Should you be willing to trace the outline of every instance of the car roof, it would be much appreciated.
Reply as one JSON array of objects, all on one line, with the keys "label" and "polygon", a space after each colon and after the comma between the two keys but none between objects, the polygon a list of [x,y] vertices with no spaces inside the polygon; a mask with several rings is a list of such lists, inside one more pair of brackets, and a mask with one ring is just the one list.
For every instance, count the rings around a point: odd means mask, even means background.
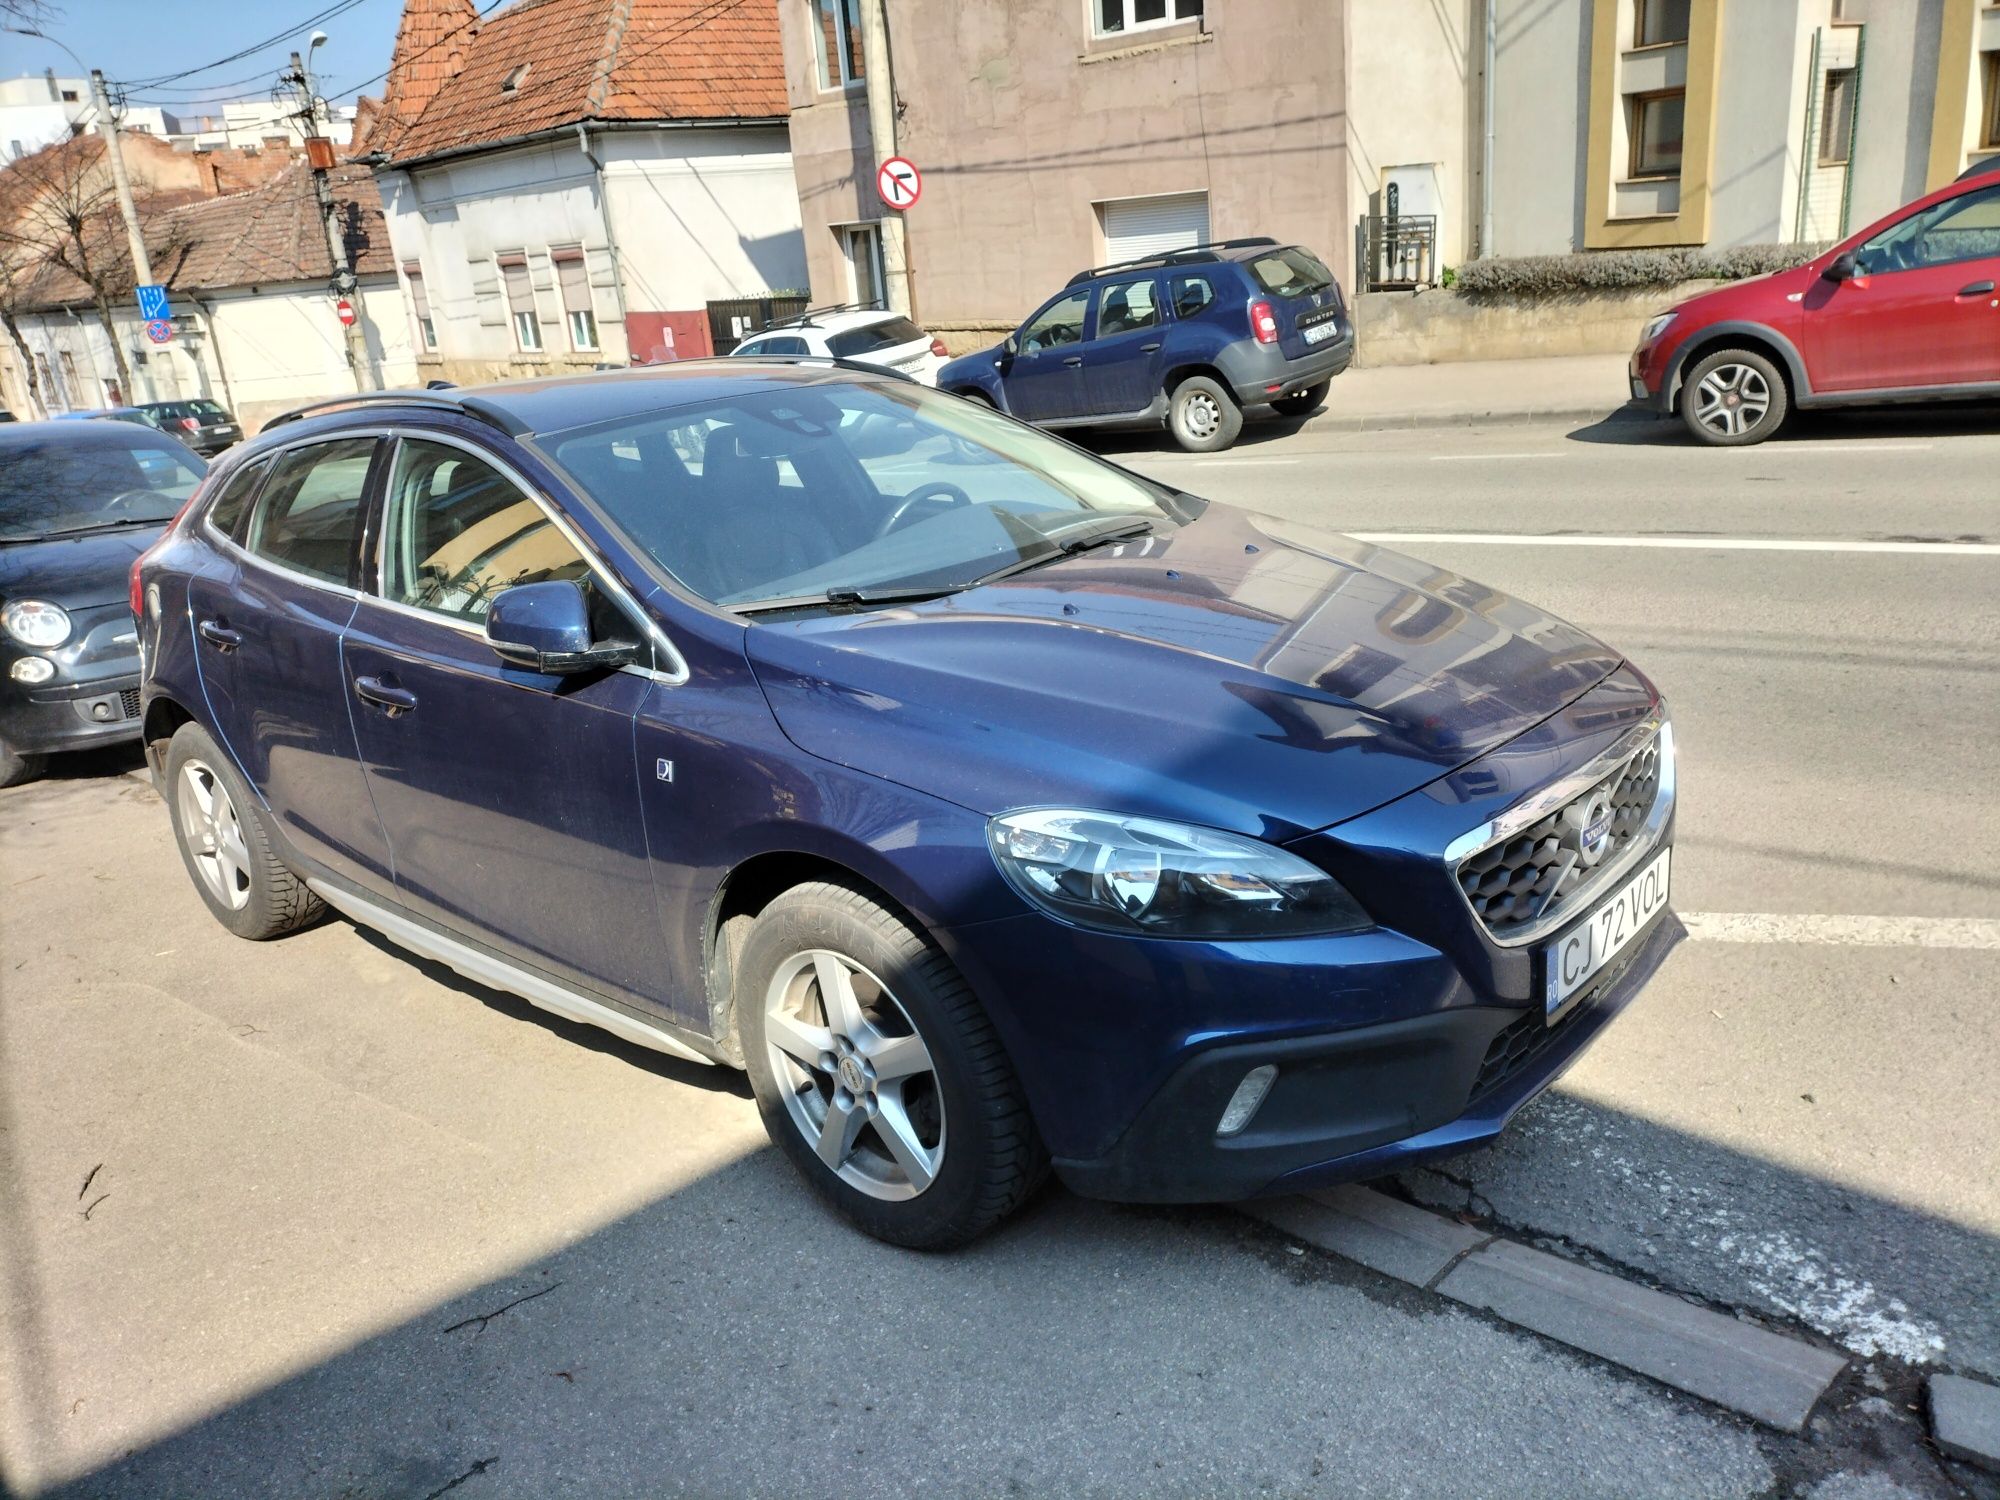
[{"label": "car roof", "polygon": [[674,408],[791,387],[888,382],[907,386],[907,378],[874,367],[824,359],[754,357],[722,357],[603,372],[583,372],[451,389],[376,393],[343,398],[272,419],[263,431],[283,430],[292,420],[327,413],[373,413],[400,405],[440,414],[456,410],[519,436],[558,432],[599,422],[644,416]]},{"label": "car roof", "polygon": [[1954,181],[1963,182],[1991,174],[2000,173],[2000,153],[1967,167]]},{"label": "car roof", "polygon": [[139,449],[158,449],[164,446],[179,449],[199,465],[202,461],[170,435],[151,427],[122,421],[48,421],[7,423],[0,427],[0,449],[46,444],[54,440],[64,446]]}]

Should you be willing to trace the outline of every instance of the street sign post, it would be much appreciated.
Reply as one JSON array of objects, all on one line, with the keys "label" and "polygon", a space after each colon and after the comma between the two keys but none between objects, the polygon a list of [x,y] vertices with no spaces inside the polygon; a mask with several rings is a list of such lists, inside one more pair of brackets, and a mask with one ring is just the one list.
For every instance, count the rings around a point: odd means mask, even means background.
[{"label": "street sign post", "polygon": [[921,196],[922,186],[921,174],[915,164],[900,156],[893,156],[883,161],[878,169],[877,180],[878,194],[885,205],[900,212],[913,207]]},{"label": "street sign post", "polygon": [[173,323],[165,317],[147,320],[144,329],[145,335],[153,344],[162,345],[169,343],[175,336],[175,329]]},{"label": "street sign post", "polygon": [[136,286],[137,307],[141,318],[149,322],[166,320],[172,317],[166,286],[150,284]]}]

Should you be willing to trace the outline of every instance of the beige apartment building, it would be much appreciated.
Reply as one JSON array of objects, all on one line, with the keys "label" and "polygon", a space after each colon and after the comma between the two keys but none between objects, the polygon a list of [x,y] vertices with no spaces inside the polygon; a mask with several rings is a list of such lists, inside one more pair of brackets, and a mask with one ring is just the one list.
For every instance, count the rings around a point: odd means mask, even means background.
[{"label": "beige apartment building", "polygon": [[[1465,73],[1475,0],[955,0],[885,0],[897,113],[897,149],[923,172],[922,199],[904,215],[915,316],[960,348],[1015,322],[1081,268],[1200,241],[1263,234],[1311,246],[1351,285],[1370,210],[1397,169],[1402,211],[1430,206],[1441,259],[1462,257],[1469,231]],[[869,120],[861,0],[777,0],[812,296],[817,303],[873,302],[881,293],[880,202]],[[1441,87],[1448,107],[1428,111],[1411,106]]]}]

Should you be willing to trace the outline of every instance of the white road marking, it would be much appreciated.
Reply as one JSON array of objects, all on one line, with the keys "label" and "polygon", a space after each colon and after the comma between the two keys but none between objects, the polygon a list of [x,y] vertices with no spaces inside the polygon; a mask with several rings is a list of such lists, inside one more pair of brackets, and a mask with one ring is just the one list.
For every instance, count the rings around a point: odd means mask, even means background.
[{"label": "white road marking", "polygon": [[1432,454],[1429,461],[1439,462],[1559,459],[1570,455],[1563,452],[1523,452],[1511,453]]},{"label": "white road marking", "polygon": [[1680,918],[1693,938],[1717,942],[1929,948],[2000,951],[2000,919],[1974,918],[1736,913],[1680,913]]},{"label": "white road marking", "polygon": [[1608,535],[1421,532],[1353,532],[1356,540],[1392,545],[1447,544],[1568,547],[1618,547],[1697,550],[1855,553],[1868,554],[1931,554],[1985,556],[2000,555],[2000,544],[1955,542],[1889,541],[1863,541],[1820,539]]}]

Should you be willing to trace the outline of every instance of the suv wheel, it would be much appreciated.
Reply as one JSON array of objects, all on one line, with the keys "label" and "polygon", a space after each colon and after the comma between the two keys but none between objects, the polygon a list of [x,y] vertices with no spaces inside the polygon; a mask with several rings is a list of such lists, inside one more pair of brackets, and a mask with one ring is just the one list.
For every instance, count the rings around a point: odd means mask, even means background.
[{"label": "suv wheel", "polygon": [[182,858],[199,894],[220,923],[239,936],[257,941],[275,937],[304,927],[322,914],[325,904],[278,857],[260,805],[224,752],[200,725],[189,722],[175,732],[166,757],[166,793]]},{"label": "suv wheel", "polygon": [[1689,431],[1705,445],[1738,446],[1759,443],[1774,434],[1785,422],[1789,405],[1788,389],[1778,369],[1765,356],[1746,349],[1725,349],[1702,358],[1684,380],[1679,400],[1682,418]]},{"label": "suv wheel", "polygon": [[1293,395],[1278,398],[1271,403],[1273,410],[1285,417],[1304,417],[1319,409],[1324,403],[1329,392],[1331,379],[1312,385]]},{"label": "suv wheel", "polygon": [[1186,378],[1175,388],[1170,401],[1169,421],[1174,437],[1185,450],[1197,452],[1219,451],[1233,445],[1243,425],[1242,412],[1227,389],[1210,377],[1194,375]]},{"label": "suv wheel", "polygon": [[46,763],[46,755],[23,755],[0,742],[0,788],[14,786],[34,779],[42,773]]},{"label": "suv wheel", "polygon": [[820,1195],[867,1234],[917,1249],[943,1249],[970,1241],[1013,1211],[1040,1183],[1049,1165],[1011,1067],[991,1025],[955,968],[917,930],[859,890],[833,883],[810,883],[776,897],[755,921],[736,967],[743,1049],[751,1082],[770,1137]]}]

